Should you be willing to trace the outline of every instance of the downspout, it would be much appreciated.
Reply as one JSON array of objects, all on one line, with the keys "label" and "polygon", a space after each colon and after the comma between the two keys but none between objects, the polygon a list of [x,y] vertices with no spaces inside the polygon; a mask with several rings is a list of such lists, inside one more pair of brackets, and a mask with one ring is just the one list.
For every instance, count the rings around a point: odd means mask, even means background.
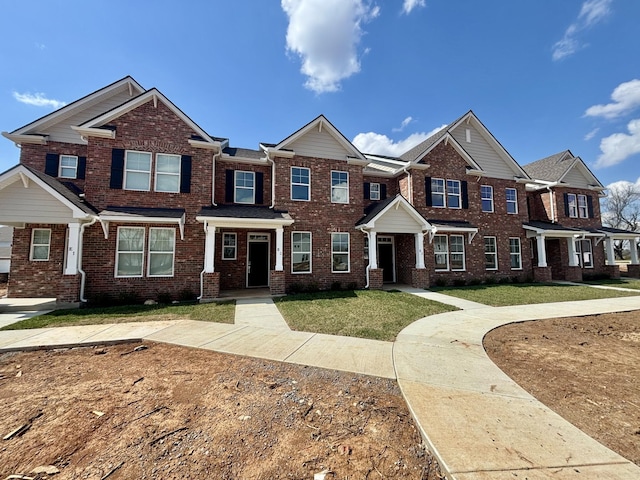
[{"label": "downspout", "polygon": [[212,163],[212,169],[213,167],[212,176],[212,206],[218,206],[215,202],[215,186],[216,164],[216,157],[220,157],[222,153],[222,148],[220,148],[218,152],[213,154]]},{"label": "downspout", "polygon": [[272,172],[271,173],[271,204],[269,208],[273,209],[275,205],[275,184],[276,186],[275,177],[275,163],[273,159],[271,159],[268,150],[265,150],[266,159],[271,165]]},{"label": "downspout", "polygon": [[[366,284],[364,288],[367,289],[369,288],[370,280],[370,259],[365,269],[366,275]],[[357,229],[359,230],[363,233],[366,233],[368,241],[369,249],[371,249],[371,242],[370,231],[365,231],[363,226],[362,228]]]},{"label": "downspout", "polygon": [[556,222],[555,215],[554,200],[553,195],[552,186],[547,186],[546,188],[548,191],[550,195],[551,220],[553,224]]},{"label": "downspout", "polygon": [[[200,273],[200,295],[196,298],[199,302],[202,298],[204,294],[204,288],[203,277],[205,272],[206,256],[206,247],[205,249],[205,256],[203,265],[203,269]],[[206,243],[206,239],[208,222],[205,220],[203,224],[203,226],[205,234],[205,241]],[[214,157],[215,159],[215,154]]]},{"label": "downspout", "polygon": [[402,169],[403,172],[407,174],[408,180],[408,194],[409,198],[408,199],[411,204],[413,204],[413,197],[412,178],[410,172],[408,171],[409,167],[409,164]]},{"label": "downspout", "polygon": [[80,227],[79,239],[78,266],[78,271],[81,275],[80,294],[80,303],[86,303],[87,301],[84,297],[85,284],[86,280],[86,273],[82,268],[83,246],[84,240],[83,242],[85,228],[94,224],[95,224],[98,219],[95,215],[89,223],[83,223]]}]

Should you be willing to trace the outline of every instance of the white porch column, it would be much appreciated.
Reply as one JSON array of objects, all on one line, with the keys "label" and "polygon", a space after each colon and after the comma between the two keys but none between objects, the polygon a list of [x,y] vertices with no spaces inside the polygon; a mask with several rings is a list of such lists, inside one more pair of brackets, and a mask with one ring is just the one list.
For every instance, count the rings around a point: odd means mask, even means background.
[{"label": "white porch column", "polygon": [[424,258],[424,240],[423,231],[418,233],[414,234],[415,241],[416,261],[416,268],[421,269],[425,269]]},{"label": "white porch column", "polygon": [[377,254],[377,232],[372,230],[368,232],[369,246],[369,263],[370,269],[378,269]]},{"label": "white porch column", "polygon": [[607,265],[611,266],[616,264],[615,261],[614,244],[613,239],[609,238],[605,238],[605,247],[606,265]]},{"label": "white porch column", "polygon": [[568,263],[570,267],[575,267],[579,265],[577,256],[576,251],[575,239],[573,237],[569,237],[568,239],[567,237],[567,243],[568,249],[569,261]]},{"label": "white porch column", "polygon": [[276,228],[276,252],[275,271],[283,271],[283,228]]},{"label": "white porch column", "polygon": [[205,230],[206,234],[205,243],[205,250],[204,269],[205,273],[214,273],[215,244],[215,237],[216,227],[205,222]]},{"label": "white porch column", "polygon": [[80,248],[80,234],[79,236],[80,228],[80,223],[69,223],[67,233],[68,234],[67,241],[67,248],[66,253],[64,275],[76,275],[78,272],[78,262],[79,258],[78,255]]},{"label": "white porch column", "polygon": [[537,245],[538,261],[538,267],[547,267],[546,247],[545,243],[545,239],[544,235],[537,235],[536,238]]},{"label": "white porch column", "polygon": [[636,240],[638,239],[630,239],[629,242],[629,247],[631,260],[631,264],[637,264],[639,263],[637,247]]}]

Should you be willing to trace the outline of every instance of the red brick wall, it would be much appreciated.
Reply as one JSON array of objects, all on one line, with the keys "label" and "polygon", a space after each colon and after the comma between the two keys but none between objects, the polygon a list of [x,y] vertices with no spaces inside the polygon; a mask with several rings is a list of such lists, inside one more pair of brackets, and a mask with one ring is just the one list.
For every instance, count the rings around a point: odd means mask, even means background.
[{"label": "red brick wall", "polygon": [[221,161],[216,161],[215,196],[216,204],[221,205],[225,204],[226,176],[226,170],[237,170],[255,172],[262,172],[264,180],[263,189],[264,189],[262,203],[256,198],[256,205],[271,205],[271,193],[272,189],[271,180],[271,165],[263,166]]},{"label": "red brick wall", "polygon": [[[87,145],[72,144],[49,141],[46,145],[23,144],[21,147],[20,158],[20,162],[34,169],[43,173],[45,172],[45,166],[46,154],[50,153],[70,155],[75,156],[87,156]],[[65,182],[71,182],[84,191],[85,180],[62,178],[58,180]]]}]

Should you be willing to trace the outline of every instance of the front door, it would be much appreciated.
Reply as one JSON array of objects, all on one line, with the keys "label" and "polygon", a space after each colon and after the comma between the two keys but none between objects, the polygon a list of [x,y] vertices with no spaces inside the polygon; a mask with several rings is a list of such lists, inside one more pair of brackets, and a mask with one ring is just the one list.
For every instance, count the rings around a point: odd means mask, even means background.
[{"label": "front door", "polygon": [[269,285],[269,234],[254,234],[250,233],[248,237],[248,250],[247,273],[247,287],[265,287]]},{"label": "front door", "polygon": [[394,252],[393,237],[378,236],[378,266],[383,269],[383,282],[389,283],[393,283],[396,281],[395,274],[395,263]]}]

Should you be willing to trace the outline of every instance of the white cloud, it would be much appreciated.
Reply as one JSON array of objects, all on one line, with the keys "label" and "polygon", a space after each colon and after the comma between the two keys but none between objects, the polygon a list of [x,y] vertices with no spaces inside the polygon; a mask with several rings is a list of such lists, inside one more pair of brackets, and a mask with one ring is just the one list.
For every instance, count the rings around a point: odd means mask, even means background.
[{"label": "white cloud", "polygon": [[580,12],[576,20],[567,28],[562,39],[555,43],[552,49],[552,59],[556,61],[560,60],[574,53],[585,46],[579,42],[576,38],[580,32],[591,27],[599,22],[609,15],[611,11],[610,7],[613,0],[586,0],[582,5]]},{"label": "white cloud", "polygon": [[22,94],[14,91],[12,96],[19,102],[34,106],[41,107],[49,107],[55,109],[61,108],[67,104],[65,102],[53,99],[49,99],[42,93],[37,93],[33,94],[27,93]]},{"label": "white cloud", "polygon": [[630,112],[640,106],[640,79],[636,79],[622,83],[615,88],[611,95],[612,103],[601,105],[595,105],[586,109],[585,116],[601,116],[608,119],[612,119]]},{"label": "white cloud", "polygon": [[379,16],[380,9],[362,0],[281,0],[281,6],[289,18],[289,24],[286,37],[287,50],[298,55],[302,62],[301,72],[308,77],[304,87],[318,93],[339,91],[341,81],[360,71],[358,49],[363,33],[361,25]]},{"label": "white cloud", "polygon": [[425,7],[426,1],[427,0],[404,0],[403,5],[403,13],[407,14],[407,15],[411,13],[414,8],[421,7]]},{"label": "white cloud", "polygon": [[584,136],[584,140],[587,141],[591,140],[595,135],[599,132],[600,128],[595,128],[589,132]]},{"label": "white cloud", "polygon": [[447,126],[445,123],[429,132],[425,132],[413,133],[406,138],[398,141],[394,141],[385,135],[373,132],[360,133],[355,136],[352,142],[360,151],[366,153],[393,156],[399,156],[412,148]]},{"label": "white cloud", "polygon": [[627,126],[629,134],[623,133],[616,133],[602,139],[600,145],[600,149],[602,153],[598,158],[596,164],[597,168],[613,166],[625,160],[629,157],[640,152],[640,119],[636,119],[629,122]]},{"label": "white cloud", "polygon": [[400,132],[413,121],[413,118],[411,116],[407,116],[402,122],[400,127],[398,127],[392,128],[392,131],[395,132]]},{"label": "white cloud", "polygon": [[640,189],[640,178],[638,178],[635,183],[625,180],[621,180],[614,182],[610,184],[605,187],[608,191],[612,192],[620,190],[624,190],[630,186],[633,186]]}]

